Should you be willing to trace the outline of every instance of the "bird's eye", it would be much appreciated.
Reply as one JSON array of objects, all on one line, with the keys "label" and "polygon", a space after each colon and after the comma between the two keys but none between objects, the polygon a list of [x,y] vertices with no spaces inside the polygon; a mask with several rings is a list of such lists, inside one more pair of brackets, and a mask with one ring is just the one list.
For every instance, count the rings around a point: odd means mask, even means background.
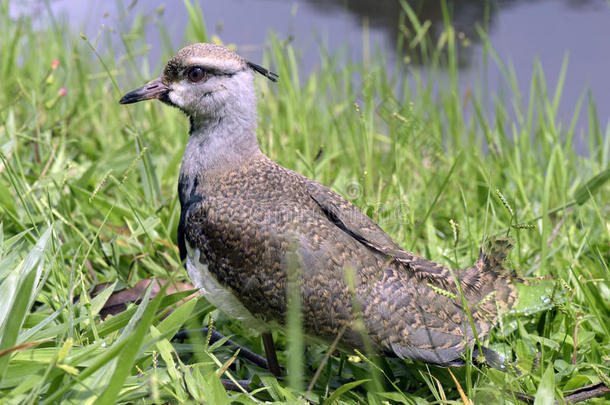
[{"label": "bird's eye", "polygon": [[192,67],[186,73],[188,80],[194,83],[200,81],[206,77],[206,72],[200,67]]}]

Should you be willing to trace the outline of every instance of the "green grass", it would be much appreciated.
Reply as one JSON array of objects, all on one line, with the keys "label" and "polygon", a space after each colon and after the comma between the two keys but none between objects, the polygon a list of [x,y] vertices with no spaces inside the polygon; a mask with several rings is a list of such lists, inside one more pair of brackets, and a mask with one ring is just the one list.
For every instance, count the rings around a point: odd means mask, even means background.
[{"label": "green grass", "polygon": [[[137,17],[132,27],[118,27],[122,45],[114,49],[107,32],[98,39],[83,40],[62,20],[34,29],[29,18],[9,19],[9,0],[0,2],[0,257],[0,403],[204,403],[302,402],[305,397],[316,403],[461,403],[460,395],[448,370],[392,359],[373,360],[353,353],[332,354],[310,391],[306,391],[329,348],[315,345],[303,347],[296,327],[275,336],[281,363],[304,372],[281,382],[238,357],[223,377],[252,378],[263,386],[253,394],[224,392],[218,374],[235,354],[230,349],[207,345],[203,336],[183,343],[170,340],[178,329],[206,326],[212,317],[219,332],[262,354],[259,336],[214,310],[203,298],[176,305],[188,292],[144,296],[142,303],[102,321],[99,314],[111,292],[151,277],[186,281],[174,242],[178,219],[177,174],[187,135],[187,119],[177,111],[153,102],[126,107],[117,104],[120,95],[157,75],[161,67],[143,65],[138,56],[148,49],[143,33],[151,19]],[[470,90],[458,87],[458,43],[446,12],[446,33],[433,43],[408,8],[410,40],[399,42],[399,52],[414,51],[431,67],[427,76],[400,59],[390,76],[382,51],[360,64],[345,64],[340,55],[322,55],[319,69],[307,76],[299,68],[297,52],[271,35],[264,65],[273,67],[282,78],[277,85],[258,77],[260,146],[271,158],[342,193],[372,217],[405,248],[448,265],[466,267],[474,262],[481,242],[490,235],[508,235],[517,242],[509,264],[531,283],[524,287],[519,310],[504,317],[490,340],[490,346],[515,360],[506,373],[472,364],[452,371],[465,395],[476,403],[517,403],[507,390],[539,396],[537,403],[545,404],[565,391],[608,379],[610,364],[610,192],[609,188],[610,130],[601,126],[592,97],[584,89],[572,119],[562,122],[557,113],[564,81],[570,79],[567,59],[558,83],[547,83],[541,61],[533,61],[530,90],[520,94],[513,68],[496,54],[481,30],[486,61],[498,65],[511,92],[488,105],[485,82]],[[192,9],[184,43],[204,40],[206,35],[204,20],[196,7]],[[586,157],[573,152],[572,139],[581,134],[575,124],[579,116],[588,122]],[[91,286],[104,282],[116,283],[92,298]],[[162,43],[164,58],[176,51]],[[166,318],[158,310],[176,309]]]}]

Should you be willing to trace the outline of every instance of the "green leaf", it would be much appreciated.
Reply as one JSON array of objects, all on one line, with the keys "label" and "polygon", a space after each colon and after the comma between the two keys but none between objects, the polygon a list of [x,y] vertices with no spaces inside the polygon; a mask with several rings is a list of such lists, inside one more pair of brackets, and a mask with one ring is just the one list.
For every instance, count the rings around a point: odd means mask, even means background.
[{"label": "green leaf", "polygon": [[340,396],[346,392],[351,390],[356,387],[364,383],[371,381],[370,379],[364,379],[345,384],[337,389],[333,393],[323,404],[324,405],[329,405],[336,401]]},{"label": "green leaf", "polygon": [[[104,337],[128,325],[132,319],[139,319],[139,315],[135,313],[140,308],[136,305],[133,305],[122,312],[112,317],[107,318],[106,320],[97,326],[97,330],[99,337]],[[163,308],[170,306],[192,294],[194,290],[187,291],[181,291],[164,297],[160,306]],[[94,339],[93,331],[89,329],[85,335],[85,338],[92,340]]]},{"label": "green leaf", "polygon": [[91,300],[91,308],[90,306],[91,317],[95,317],[101,310],[104,306],[106,302],[114,291],[115,288],[119,280],[117,280],[97,295]]},{"label": "green leaf", "polygon": [[535,400],[534,405],[554,405],[555,376],[553,366],[551,365],[546,368],[535,396]]},{"label": "green leaf", "polygon": [[24,382],[29,376],[36,375],[41,375],[48,366],[48,365],[42,362],[34,361],[22,361],[10,364],[7,370],[6,376],[0,384],[0,389],[5,389],[17,386]]},{"label": "green leaf", "polygon": [[[157,327],[160,333],[165,334],[169,333],[172,337],[190,316],[197,302],[197,298],[193,298],[179,306],[167,317],[160,323]],[[177,293],[180,294],[182,297],[182,293]]]},{"label": "green leaf", "polygon": [[[49,227],[41,237],[20,266],[18,274],[19,279],[18,284],[13,284],[16,288],[16,293],[13,298],[12,303],[7,306],[8,312],[4,317],[5,323],[2,329],[0,339],[0,351],[7,349],[15,345],[27,312],[31,305],[36,287],[41,275],[37,265],[43,261],[46,248],[52,232],[52,227]],[[2,381],[7,369],[10,356],[0,357],[0,384]]]},{"label": "green leaf", "polygon": [[197,41],[202,42],[208,42],[207,37],[207,32],[204,19],[203,14],[200,9],[196,9],[189,0],[184,0],[185,7],[187,8],[187,12],[189,17],[189,25],[193,35]]},{"label": "green leaf", "polygon": [[169,284],[165,284],[153,300],[146,304],[152,289],[153,283],[151,283],[140,306],[145,307],[144,312],[136,328],[130,336],[125,336],[124,339],[129,341],[130,344],[124,347],[119,357],[117,366],[110,380],[111,382],[98,399],[96,403],[101,404],[114,404],[119,393],[122,388],[125,381],[131,372],[138,353],[146,334],[154,319],[156,313],[165,294],[166,289]]},{"label": "green leaf", "polygon": [[[172,354],[174,351],[174,349],[170,342],[166,339],[162,339],[156,342],[156,346],[163,360],[167,366],[167,371],[176,386],[177,390],[182,393],[181,375],[179,371],[176,367],[176,363],[174,362]],[[151,338],[158,338],[161,334],[158,329],[151,325]]]},{"label": "green leaf", "polygon": [[13,272],[4,279],[0,285],[0,297],[2,297],[2,300],[0,300],[0,335],[3,329],[4,323],[10,313],[14,298],[18,288],[19,282],[19,275],[17,272]]},{"label": "green leaf", "polygon": [[210,371],[203,377],[207,387],[206,398],[210,404],[220,404],[218,405],[230,404],[230,400],[227,393],[215,371]]},{"label": "green leaf", "polygon": [[580,375],[576,375],[566,382],[562,389],[564,391],[568,391],[577,389],[589,384],[593,382],[589,376],[578,374]]},{"label": "green leaf", "polygon": [[534,341],[539,343],[551,349],[552,350],[558,351],[560,348],[560,344],[557,342],[551,339],[540,336],[531,335],[530,338]]},{"label": "green leaf", "polygon": [[[134,315],[138,308],[138,307],[134,305],[128,308],[124,311],[117,315],[112,317],[109,317],[97,327],[97,331],[100,338],[104,337],[120,329],[129,323],[129,321]],[[93,330],[88,330],[84,337],[84,338],[88,339],[93,340],[94,338]]]},{"label": "green leaf", "polygon": [[574,193],[574,198],[579,205],[583,204],[599,189],[610,179],[610,168],[604,170],[589,180],[583,185],[578,188]]},{"label": "green leaf", "polygon": [[[77,381],[82,382],[102,367],[109,363],[112,359],[120,354],[129,341],[129,338],[116,341],[113,346],[102,354],[94,359],[92,364],[78,376]],[[53,404],[57,402],[57,399],[67,391],[73,387],[67,384],[41,402],[43,404]]]},{"label": "green leaf", "polygon": [[409,405],[419,404],[424,405],[429,404],[429,402],[419,397],[413,396],[414,397],[409,396],[409,398],[405,398],[405,396],[397,392],[380,392],[376,394],[380,397],[385,398],[398,403]]},{"label": "green leaf", "polygon": [[[555,305],[551,299],[554,294],[554,280],[534,280],[527,284],[523,283],[516,284],[516,288],[518,292],[518,300],[516,305],[512,308],[510,312],[516,314],[527,315],[527,316],[547,310]],[[556,300],[560,298],[555,297]]]},{"label": "green leaf", "polygon": [[9,395],[10,398],[14,398],[31,390],[35,385],[39,383],[42,378],[41,374],[35,373],[25,375],[22,379],[19,380],[19,384],[13,389],[11,391]]}]

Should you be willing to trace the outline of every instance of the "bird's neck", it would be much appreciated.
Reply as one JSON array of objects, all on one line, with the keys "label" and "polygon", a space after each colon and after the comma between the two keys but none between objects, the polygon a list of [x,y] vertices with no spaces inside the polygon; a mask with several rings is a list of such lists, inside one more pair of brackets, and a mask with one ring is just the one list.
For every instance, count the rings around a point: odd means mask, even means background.
[{"label": "bird's neck", "polygon": [[256,137],[256,111],[245,114],[242,110],[242,114],[224,114],[215,117],[197,118],[191,117],[191,123],[190,136],[187,143],[181,167],[181,177],[190,178],[201,177],[211,177],[216,174],[225,172],[243,164],[252,158],[261,154]]}]

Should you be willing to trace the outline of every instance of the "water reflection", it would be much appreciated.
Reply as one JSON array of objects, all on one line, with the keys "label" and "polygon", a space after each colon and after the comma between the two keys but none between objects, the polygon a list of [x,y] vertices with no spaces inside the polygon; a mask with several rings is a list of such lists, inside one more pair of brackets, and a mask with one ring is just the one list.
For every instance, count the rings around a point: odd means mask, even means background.
[{"label": "water reflection", "polygon": [[[304,0],[315,9],[325,13],[343,12],[351,14],[358,24],[366,20],[370,27],[384,31],[388,40],[392,42],[394,50],[401,35],[408,42],[416,36],[416,30],[411,21],[404,13],[404,9],[399,0]],[[477,27],[485,28],[488,32],[493,33],[494,25],[499,15],[503,10],[521,4],[543,3],[542,1],[522,0],[449,0],[447,4],[447,10],[451,18],[452,23],[459,35],[460,56],[459,65],[463,67],[469,65],[472,58],[472,49],[468,45],[480,43],[480,37],[477,31]],[[432,41],[436,43],[445,30],[445,25],[441,1],[419,0],[409,0],[405,2],[414,12],[420,23],[429,22],[430,26],[427,31]],[[553,0],[557,3],[563,3],[574,10],[583,9],[592,9],[608,12],[607,0]],[[426,64],[416,49],[406,47],[405,51],[413,62],[419,64]]]}]

